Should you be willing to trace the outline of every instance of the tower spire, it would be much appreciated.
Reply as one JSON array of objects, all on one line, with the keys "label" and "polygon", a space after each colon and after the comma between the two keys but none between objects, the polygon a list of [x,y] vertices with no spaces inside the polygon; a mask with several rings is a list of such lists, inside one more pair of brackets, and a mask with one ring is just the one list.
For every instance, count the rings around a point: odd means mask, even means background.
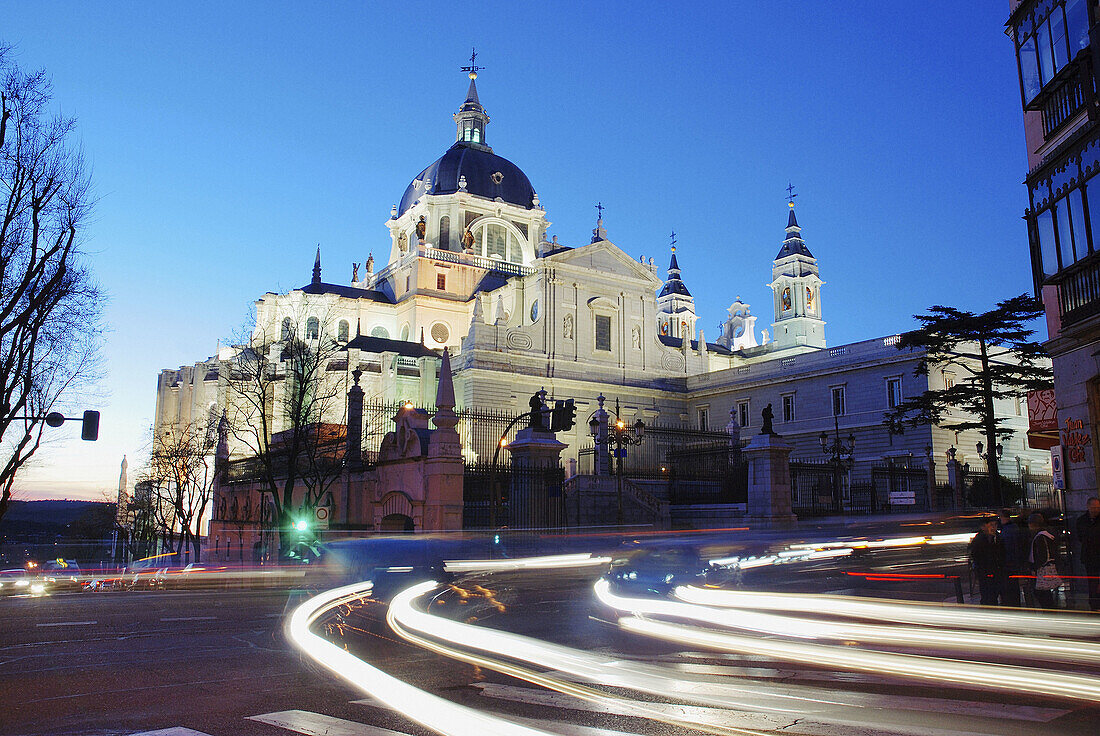
[{"label": "tower spire", "polygon": [[318,243],[316,253],[315,262],[313,267],[312,282],[314,284],[321,284],[321,262],[320,247]]},{"label": "tower spire", "polygon": [[485,144],[485,127],[490,119],[480,102],[476,86],[476,81],[479,71],[486,67],[476,65],[476,49],[472,49],[469,66],[460,67],[462,71],[467,73],[470,81],[466,97],[458,112],[453,116],[457,126],[456,141],[465,145],[482,148],[492,151]]}]

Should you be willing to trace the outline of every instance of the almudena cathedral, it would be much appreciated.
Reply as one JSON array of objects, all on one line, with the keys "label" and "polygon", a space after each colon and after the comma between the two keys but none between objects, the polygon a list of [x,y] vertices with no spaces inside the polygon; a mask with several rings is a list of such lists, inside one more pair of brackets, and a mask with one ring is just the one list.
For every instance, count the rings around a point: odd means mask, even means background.
[{"label": "almudena cathedral", "polygon": [[[845,480],[855,484],[861,469],[890,461],[945,465],[948,448],[955,447],[959,461],[982,466],[974,446],[981,438],[925,426],[892,436],[883,425],[883,413],[904,398],[955,380],[950,369],[914,376],[918,354],[896,350],[896,334],[833,347],[826,342],[826,285],[791,203],[773,262],[759,269],[772,291],[771,324],[760,330],[748,305],[735,296],[715,341],[708,343],[699,325],[688,273],[680,273],[674,245],[666,272],[613,242],[599,218],[589,242],[567,245],[547,236],[548,217],[527,174],[489,146],[488,121],[472,72],[466,97],[455,114],[455,142],[409,182],[375,243],[357,246],[370,255],[350,269],[350,283],[331,283],[323,278],[319,250],[309,279],[300,289],[263,295],[255,302],[256,332],[336,341],[341,349],[325,373],[349,389],[357,381],[367,401],[435,409],[443,349],[448,348],[457,411],[491,410],[516,415],[529,410],[530,396],[544,388],[552,399],[576,399],[577,425],[557,436],[567,477],[594,472],[583,451],[592,446],[589,424],[601,395],[626,424],[730,434],[741,441],[760,432],[762,411],[770,405],[776,432],[793,447],[792,459],[823,461],[821,434],[854,439],[854,458]],[[237,348],[222,347],[213,358],[159,374],[155,429],[220,417],[227,401],[226,363]],[[389,517],[403,517],[404,528],[455,527],[454,514],[429,521],[414,489],[372,488],[367,484],[331,497],[331,522],[364,529],[390,528]],[[1003,463],[1042,471],[1050,454],[1026,447],[1026,401],[997,406],[1018,432],[1003,445]],[[464,464],[486,462],[495,445],[475,442],[471,432],[460,432]],[[214,503],[214,520],[227,517],[225,486]],[[388,428],[364,428],[365,441],[394,428],[392,412],[385,417]],[[326,423],[349,426],[345,401],[338,416],[324,417]],[[407,430],[426,436],[428,423],[412,417]],[[248,453],[229,438],[231,463]],[[260,503],[234,498],[238,509]],[[273,432],[279,432],[281,417],[271,417]]]}]

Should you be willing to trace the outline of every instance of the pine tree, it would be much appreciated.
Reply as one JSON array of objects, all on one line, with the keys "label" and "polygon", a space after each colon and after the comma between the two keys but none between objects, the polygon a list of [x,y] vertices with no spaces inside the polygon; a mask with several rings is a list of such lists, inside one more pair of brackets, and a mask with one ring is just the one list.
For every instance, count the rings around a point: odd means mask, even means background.
[{"label": "pine tree", "polygon": [[954,385],[940,389],[929,389],[919,396],[904,401],[885,415],[885,422],[892,433],[901,433],[906,425],[932,424],[953,431],[977,429],[983,432],[988,450],[986,456],[990,485],[1003,503],[996,451],[998,439],[1012,436],[1013,430],[1005,426],[1005,418],[995,416],[994,401],[1024,396],[1031,390],[1050,388],[1053,376],[1044,348],[1031,339],[1035,332],[1027,325],[1044,314],[1042,303],[1025,293],[1000,302],[992,310],[979,314],[939,305],[931,307],[928,314],[914,316],[923,326],[903,335],[896,346],[900,350],[924,350],[915,370],[916,375],[928,375],[931,369],[957,368],[959,376]]}]

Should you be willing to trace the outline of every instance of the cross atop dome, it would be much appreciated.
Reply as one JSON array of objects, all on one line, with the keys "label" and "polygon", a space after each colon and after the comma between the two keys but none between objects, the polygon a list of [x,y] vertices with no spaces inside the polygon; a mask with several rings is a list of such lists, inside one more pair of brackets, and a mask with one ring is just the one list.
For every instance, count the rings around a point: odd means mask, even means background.
[{"label": "cross atop dome", "polygon": [[489,122],[489,117],[480,102],[476,86],[476,81],[479,71],[486,67],[476,65],[476,49],[472,49],[469,66],[460,67],[462,71],[467,73],[470,81],[466,97],[458,112],[453,116],[457,126],[456,141],[468,146],[492,151],[485,143],[485,127]]},{"label": "cross atop dome", "polygon": [[607,234],[606,230],[603,226],[602,213],[605,208],[602,204],[602,202],[598,202],[596,206],[597,212],[597,217],[596,228],[592,229],[593,236],[590,242],[594,243],[607,240]]}]

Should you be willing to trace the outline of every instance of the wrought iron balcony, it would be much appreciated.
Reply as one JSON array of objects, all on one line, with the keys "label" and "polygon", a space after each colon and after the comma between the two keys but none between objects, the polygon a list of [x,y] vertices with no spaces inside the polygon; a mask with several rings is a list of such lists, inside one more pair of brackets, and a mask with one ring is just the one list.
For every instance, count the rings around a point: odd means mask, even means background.
[{"label": "wrought iron balcony", "polygon": [[1040,93],[1025,109],[1038,110],[1042,113],[1044,139],[1048,139],[1061,130],[1063,126],[1089,105],[1095,94],[1091,62],[1087,56],[1081,56],[1078,60],[1063,69]]},{"label": "wrought iron balcony", "polygon": [[1067,326],[1076,323],[1100,313],[1100,253],[1096,253],[1062,270],[1049,280],[1057,284],[1062,326]]}]

